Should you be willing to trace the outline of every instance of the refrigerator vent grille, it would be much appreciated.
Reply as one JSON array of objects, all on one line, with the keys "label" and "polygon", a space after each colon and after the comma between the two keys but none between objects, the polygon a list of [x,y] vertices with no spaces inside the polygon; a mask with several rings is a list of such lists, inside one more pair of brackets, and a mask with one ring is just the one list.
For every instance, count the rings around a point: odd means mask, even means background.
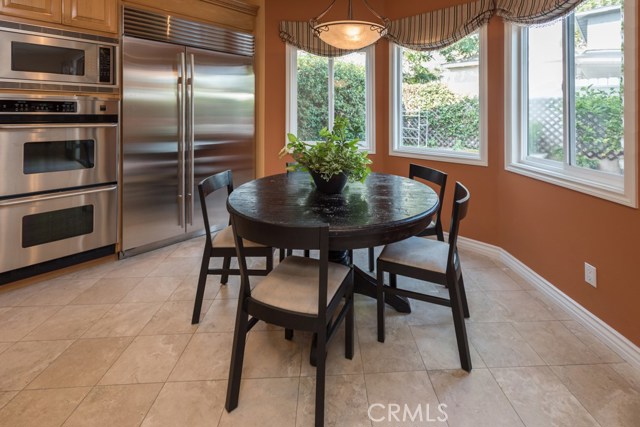
[{"label": "refrigerator vent grille", "polygon": [[124,35],[152,40],[161,41],[222,52],[250,56],[254,55],[254,39],[252,35],[233,31],[207,24],[187,20],[167,15],[133,9],[124,8]]}]

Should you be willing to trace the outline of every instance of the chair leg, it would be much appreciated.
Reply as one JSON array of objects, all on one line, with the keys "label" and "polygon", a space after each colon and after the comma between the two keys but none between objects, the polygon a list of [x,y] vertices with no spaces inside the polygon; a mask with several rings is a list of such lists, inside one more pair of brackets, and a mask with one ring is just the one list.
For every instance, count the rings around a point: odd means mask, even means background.
[{"label": "chair leg", "polygon": [[378,265],[377,274],[377,319],[378,341],[384,344],[385,338],[385,327],[384,312],[385,308],[384,297],[384,272],[380,269],[380,265]]},{"label": "chair leg", "polygon": [[285,256],[285,250],[284,248],[280,248],[279,251],[279,261],[282,262],[284,260]]},{"label": "chair leg", "polygon": [[462,273],[460,273],[459,282],[459,288],[461,300],[464,315],[465,319],[470,317],[470,313],[467,300],[463,277]]},{"label": "chair leg", "polygon": [[292,256],[293,254],[293,250],[291,249],[287,249],[287,256]]},{"label": "chair leg", "polygon": [[197,288],[192,317],[192,324],[197,324],[199,323],[202,305],[208,272],[209,266],[210,255],[210,251],[205,248],[202,259]]},{"label": "chair leg", "polygon": [[292,329],[287,329],[289,328],[285,329],[285,339],[288,340],[292,340],[294,335],[294,330]]},{"label": "chair leg", "polygon": [[271,251],[269,255],[266,256],[266,271],[267,273],[272,271],[273,269],[273,251]]},{"label": "chair leg", "polygon": [[346,302],[349,306],[346,316],[345,323],[345,358],[349,359],[353,359],[354,349],[354,298],[352,292],[351,294]]},{"label": "chair leg", "polygon": [[461,366],[465,371],[470,372],[472,368],[469,345],[467,336],[459,284],[456,277],[456,272],[446,274],[449,287],[449,292],[450,296],[452,313],[456,335],[457,342]]},{"label": "chair leg", "polygon": [[395,288],[393,289],[397,288],[397,275],[395,274],[390,273],[389,275],[390,287]]},{"label": "chair leg", "polygon": [[373,247],[369,247],[368,250],[368,255],[369,271],[372,272],[374,271],[374,266],[375,268],[374,261],[374,249]]},{"label": "chair leg", "polygon": [[221,276],[221,284],[225,284],[228,282],[228,278],[229,276],[228,271],[230,268],[231,257],[224,257],[223,262],[223,272]]},{"label": "chair leg", "polygon": [[235,409],[238,405],[240,386],[244,355],[246,340],[248,321],[249,315],[241,307],[242,299],[240,299],[236,321],[233,343],[230,368],[225,406],[225,409],[230,412]]},{"label": "chair leg", "polygon": [[304,257],[309,258],[310,256],[310,250],[304,250]]},{"label": "chair leg", "polygon": [[317,334],[317,349],[316,385],[315,408],[315,427],[324,427],[324,412],[325,390],[325,378],[326,356],[326,328],[323,324],[320,331]]}]

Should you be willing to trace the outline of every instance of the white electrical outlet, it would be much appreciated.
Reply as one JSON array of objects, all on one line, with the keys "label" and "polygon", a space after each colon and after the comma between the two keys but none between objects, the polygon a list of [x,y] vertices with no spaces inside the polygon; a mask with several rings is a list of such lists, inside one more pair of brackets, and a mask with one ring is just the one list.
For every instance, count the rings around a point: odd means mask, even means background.
[{"label": "white electrical outlet", "polygon": [[597,288],[597,279],[596,268],[593,266],[585,262],[584,267],[584,280],[589,284],[595,288],[596,286]]}]

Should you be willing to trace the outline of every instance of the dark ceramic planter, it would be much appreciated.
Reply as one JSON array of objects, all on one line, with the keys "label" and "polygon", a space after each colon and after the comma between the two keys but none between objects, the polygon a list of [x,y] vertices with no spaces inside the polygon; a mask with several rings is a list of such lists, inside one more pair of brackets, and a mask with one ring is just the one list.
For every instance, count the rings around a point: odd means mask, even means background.
[{"label": "dark ceramic planter", "polygon": [[327,194],[337,194],[341,193],[345,186],[348,178],[346,174],[342,173],[333,176],[327,181],[322,178],[321,174],[314,171],[309,172],[313,179],[317,189],[317,191]]}]

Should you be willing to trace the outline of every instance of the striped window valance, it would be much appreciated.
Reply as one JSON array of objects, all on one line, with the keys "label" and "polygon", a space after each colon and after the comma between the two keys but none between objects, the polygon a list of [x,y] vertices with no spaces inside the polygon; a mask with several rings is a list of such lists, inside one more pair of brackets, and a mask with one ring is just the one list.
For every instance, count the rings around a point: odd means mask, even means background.
[{"label": "striped window valance", "polygon": [[[514,23],[531,25],[546,23],[569,13],[585,0],[477,0],[462,4],[392,21],[386,38],[399,45],[416,50],[433,50],[442,48],[452,44],[486,24],[494,14]],[[314,54],[324,56],[341,56],[352,52],[335,48],[325,43],[315,36],[308,21],[280,21],[280,36],[283,41]]]},{"label": "striped window valance", "polygon": [[503,17],[506,20],[514,23],[535,25],[536,24],[543,24],[554,20],[569,13],[585,0],[495,0],[496,5],[495,10],[496,15]]},{"label": "striped window valance", "polygon": [[434,50],[450,45],[470,34],[488,22],[492,16],[495,2],[491,0],[479,0],[474,2],[437,10],[422,14],[392,21],[386,37],[391,41],[404,47],[416,50]]}]

